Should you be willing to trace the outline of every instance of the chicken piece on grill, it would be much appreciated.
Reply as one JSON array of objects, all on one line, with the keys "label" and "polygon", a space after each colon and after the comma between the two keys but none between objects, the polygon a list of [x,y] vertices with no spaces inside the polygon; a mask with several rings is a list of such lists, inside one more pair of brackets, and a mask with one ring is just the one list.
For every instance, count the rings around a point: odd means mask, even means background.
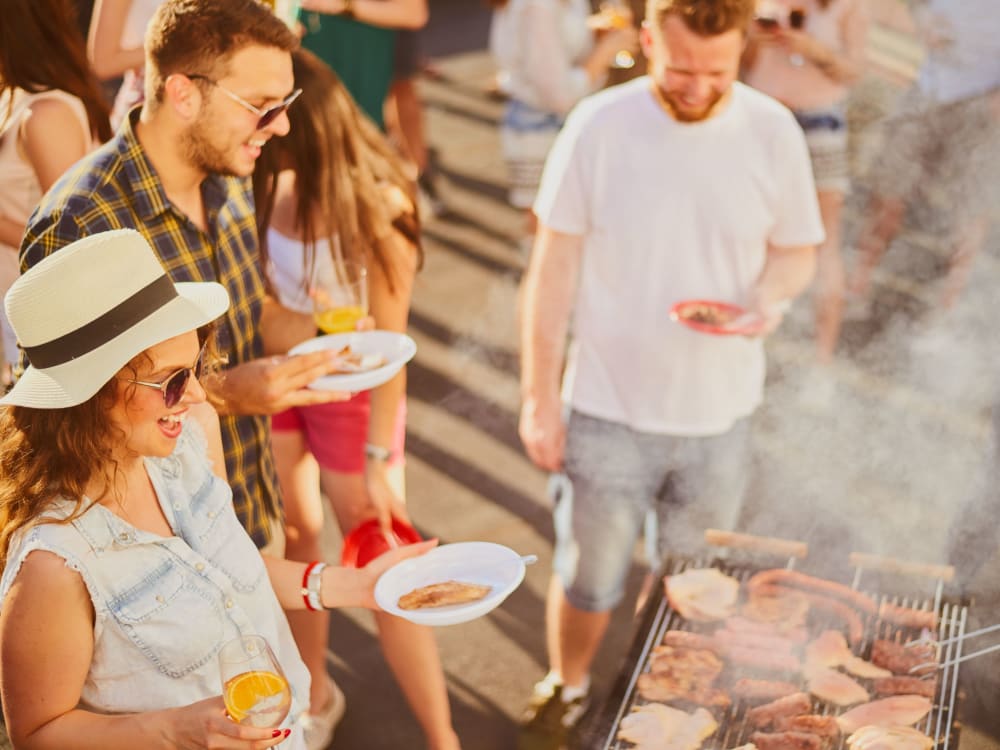
[{"label": "chicken piece on grill", "polygon": [[691,680],[706,683],[710,683],[716,679],[723,669],[723,663],[713,651],[700,649],[666,646],[656,646],[653,650],[650,662],[650,671],[656,673],[667,673],[683,675]]},{"label": "chicken piece on grill", "polygon": [[649,703],[635,708],[620,721],[617,737],[632,743],[636,746],[635,750],[698,750],[706,738],[716,731],[718,725],[713,716],[702,707],[689,714],[681,710],[658,703]]},{"label": "chicken piece on grill", "polygon": [[932,738],[910,727],[893,727],[865,726],[855,731],[847,740],[847,745],[850,750],[930,750],[936,745]]},{"label": "chicken piece on grill", "polygon": [[738,580],[721,572],[717,568],[688,569],[682,573],[666,577],[664,582],[667,599],[671,607],[687,620],[702,621],[712,621],[724,619],[733,613],[736,606],[740,585]]},{"label": "chicken piece on grill", "polygon": [[772,733],[755,732],[750,735],[751,742],[760,750],[822,750],[823,744],[823,739],[817,735],[803,732],[795,732],[787,731]]},{"label": "chicken piece on grill", "polygon": [[787,716],[779,719],[775,725],[777,731],[803,732],[816,735],[825,739],[833,739],[839,736],[840,732],[835,717],[813,714],[805,714],[796,716]]},{"label": "chicken piece on grill", "polygon": [[843,634],[839,631],[833,630],[824,631],[806,647],[805,660],[807,668],[812,667],[831,667],[843,666],[846,671],[858,677],[869,678],[887,677],[891,675],[889,671],[875,665],[859,657],[852,653]]},{"label": "chicken piece on grill", "polygon": [[836,667],[843,663],[846,658],[853,655],[843,634],[839,630],[827,629],[807,645],[805,651],[805,662],[808,667]]},{"label": "chicken piece on grill", "polygon": [[910,676],[892,676],[874,680],[872,686],[875,693],[882,696],[901,695],[916,695],[933,699],[937,692],[938,683],[936,677],[928,679]]},{"label": "chicken piece on grill", "polygon": [[731,703],[730,697],[723,691],[710,685],[678,679],[674,674],[662,672],[640,674],[637,681],[637,688],[640,696],[649,701],[684,701],[695,705],[727,709]]},{"label": "chicken piece on grill", "polygon": [[842,664],[843,668],[852,675],[867,679],[885,678],[893,675],[890,671],[874,664],[855,655],[850,655]]},{"label": "chicken piece on grill", "polygon": [[936,671],[937,657],[933,643],[920,644],[907,648],[902,644],[886,640],[875,640],[872,645],[871,661],[878,666],[883,667],[896,674],[903,675],[911,675],[910,670],[922,665],[927,665],[912,673],[912,676],[922,676]]},{"label": "chicken piece on grill", "polygon": [[802,692],[797,692],[753,708],[747,711],[747,720],[750,726],[757,728],[767,728],[785,718],[806,714],[812,709],[812,703],[809,695]]},{"label": "chicken piece on grill", "polygon": [[837,722],[843,732],[849,734],[864,726],[873,725],[888,727],[899,726],[911,726],[926,716],[932,708],[931,699],[917,695],[907,695],[905,696],[895,696],[877,700],[854,707],[838,717]]},{"label": "chicken piece on grill", "polygon": [[868,700],[871,696],[860,684],[848,676],[835,670],[823,667],[809,667],[803,670],[809,692],[821,699],[839,706],[847,706]]}]

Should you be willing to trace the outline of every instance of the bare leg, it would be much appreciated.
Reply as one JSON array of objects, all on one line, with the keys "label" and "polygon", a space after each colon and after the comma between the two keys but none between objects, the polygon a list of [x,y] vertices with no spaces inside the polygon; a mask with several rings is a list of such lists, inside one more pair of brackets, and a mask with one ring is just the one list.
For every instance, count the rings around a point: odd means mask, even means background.
[{"label": "bare leg", "polygon": [[426,170],[428,162],[427,146],[424,131],[424,123],[423,108],[418,96],[413,78],[404,78],[393,81],[385,106],[387,126],[389,123],[395,140],[399,143],[402,154],[416,166],[419,175]]},{"label": "bare leg", "polygon": [[419,626],[384,612],[376,612],[375,617],[379,630],[380,643],[386,659],[425,734],[430,750],[457,750],[461,745],[452,727],[451,714],[444,674],[433,633],[429,627]]},{"label": "bare leg", "polygon": [[906,210],[904,199],[897,197],[886,197],[874,196],[869,203],[869,211],[858,240],[858,257],[856,266],[850,280],[850,291],[857,296],[864,296],[868,294],[873,273],[888,246],[900,229]]},{"label": "bare leg", "polygon": [[555,575],[550,581],[546,609],[546,629],[551,671],[561,675],[564,685],[577,686],[582,684],[589,673],[591,665],[610,622],[610,612],[589,612],[575,608],[566,599],[561,580]]},{"label": "bare leg", "polygon": [[[301,561],[321,560],[320,538],[323,524],[322,501],[319,491],[319,468],[313,456],[308,450],[302,433],[295,431],[273,431],[272,446],[286,514],[286,559]],[[323,612],[296,611],[286,613],[293,635],[303,660],[311,675],[310,706],[317,710],[328,705],[332,696],[327,678],[326,657],[330,614]]]},{"label": "bare leg", "polygon": [[827,365],[832,361],[840,333],[843,315],[845,276],[841,247],[841,219],[844,194],[832,191],[820,191],[818,195],[827,240],[819,247],[817,281],[815,302],[816,314],[817,352],[820,364]]},{"label": "bare leg", "polygon": [[979,216],[967,224],[963,224],[956,237],[949,260],[949,267],[941,298],[942,307],[949,308],[954,305],[967,282],[973,262],[986,238],[990,223],[988,216]]},{"label": "bare leg", "polygon": [[[436,642],[430,629],[416,625],[384,613],[376,613],[381,647],[388,663],[412,711],[423,729],[431,750],[454,750],[460,747],[452,726],[447,688]],[[368,499],[363,475],[342,473],[322,470],[321,479],[323,489],[330,501],[342,530],[346,533],[367,517]],[[399,472],[394,472],[393,483],[401,488],[403,471],[399,466]]]}]

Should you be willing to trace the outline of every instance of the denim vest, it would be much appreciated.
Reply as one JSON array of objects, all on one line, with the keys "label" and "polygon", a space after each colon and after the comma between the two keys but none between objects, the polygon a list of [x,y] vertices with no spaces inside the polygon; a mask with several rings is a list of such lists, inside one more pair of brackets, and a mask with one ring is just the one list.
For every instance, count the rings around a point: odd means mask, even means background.
[{"label": "denim vest", "polygon": [[[271,587],[262,558],[235,515],[230,488],[210,471],[204,436],[194,420],[188,419],[173,454],[163,459],[144,459],[162,509],[176,536],[166,538],[140,530],[101,505],[94,505],[72,523],[44,523],[28,527],[15,536],[0,584],[0,607],[28,553],[40,549],[56,554],[83,578],[95,610],[93,659],[81,693],[80,708],[101,713],[132,713],[184,706],[222,693],[217,655],[223,643],[240,635],[259,634],[268,640],[292,687],[292,706],[284,726],[293,728],[292,737],[281,746],[296,750],[306,747],[297,721],[308,706],[310,678],[292,638],[287,621]],[[63,500],[44,515],[51,518],[66,518],[73,507]]]}]

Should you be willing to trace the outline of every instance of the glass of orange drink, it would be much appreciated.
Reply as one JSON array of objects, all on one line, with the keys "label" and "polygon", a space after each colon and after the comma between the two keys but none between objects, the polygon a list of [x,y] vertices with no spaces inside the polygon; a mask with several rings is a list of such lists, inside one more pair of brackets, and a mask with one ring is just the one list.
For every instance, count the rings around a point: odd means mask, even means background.
[{"label": "glass of orange drink", "polygon": [[291,691],[287,680],[266,639],[258,635],[244,635],[225,643],[218,654],[223,690],[223,698],[229,715],[236,723],[260,727],[278,727],[285,719],[291,706]]},{"label": "glass of orange drink", "polygon": [[332,266],[319,273],[310,291],[313,302],[313,314],[317,327],[327,334],[350,332],[356,330],[358,322],[368,316],[368,294],[367,271],[363,264],[335,257]]}]

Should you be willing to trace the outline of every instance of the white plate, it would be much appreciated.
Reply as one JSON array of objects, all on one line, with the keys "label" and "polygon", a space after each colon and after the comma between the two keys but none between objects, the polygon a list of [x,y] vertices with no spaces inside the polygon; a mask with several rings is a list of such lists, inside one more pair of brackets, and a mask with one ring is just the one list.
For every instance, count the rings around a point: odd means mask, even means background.
[{"label": "white plate", "polygon": [[386,364],[368,371],[324,376],[311,383],[309,387],[318,390],[326,390],[356,392],[372,389],[390,380],[416,354],[416,344],[408,335],[390,331],[376,330],[325,335],[302,342],[289,351],[290,355],[309,353],[324,350],[339,350],[348,345],[353,351],[363,355],[378,354],[386,358]]},{"label": "white plate", "polygon": [[[440,546],[419,557],[403,561],[386,571],[377,581],[374,592],[376,602],[385,611],[421,625],[438,626],[462,623],[481,617],[500,605],[521,583],[525,574],[525,564],[520,555],[506,546],[487,542],[462,542]],[[450,580],[492,586],[491,590],[484,599],[468,603],[434,608],[403,610],[398,607],[398,601],[401,596],[417,588]]]}]

